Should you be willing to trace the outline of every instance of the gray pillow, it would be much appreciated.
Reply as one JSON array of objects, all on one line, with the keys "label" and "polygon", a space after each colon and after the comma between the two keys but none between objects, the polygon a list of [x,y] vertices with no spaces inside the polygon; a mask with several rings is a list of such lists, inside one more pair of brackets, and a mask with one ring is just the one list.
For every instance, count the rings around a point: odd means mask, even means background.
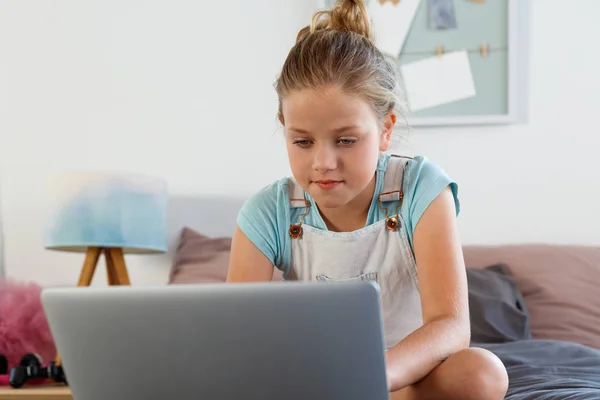
[{"label": "gray pillow", "polygon": [[498,264],[482,269],[467,268],[467,275],[469,299],[469,305],[471,328],[471,343],[501,343],[532,338],[529,323],[529,314],[525,306],[524,300],[513,279],[509,276],[507,267],[503,264]]}]

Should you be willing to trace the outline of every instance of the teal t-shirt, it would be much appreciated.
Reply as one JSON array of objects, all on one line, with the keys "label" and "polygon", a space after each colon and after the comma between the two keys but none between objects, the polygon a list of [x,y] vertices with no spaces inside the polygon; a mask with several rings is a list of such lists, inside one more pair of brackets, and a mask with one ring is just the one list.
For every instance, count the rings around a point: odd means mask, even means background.
[{"label": "teal t-shirt", "polygon": [[[242,207],[237,218],[238,225],[243,232],[272,263],[276,267],[283,271],[286,278],[291,262],[291,238],[289,234],[290,223],[298,223],[300,215],[305,212],[305,208],[291,208],[289,197],[289,178],[286,177],[266,186],[247,200]],[[458,187],[440,167],[420,155],[409,160],[405,167],[404,178],[404,199],[400,211],[411,247],[415,228],[420,218],[430,204],[447,186],[451,187],[455,199],[456,215],[461,210],[458,198]],[[383,188],[384,177],[390,155],[381,152],[376,172],[376,185],[366,224],[367,226],[385,218],[385,212],[380,209],[377,199]],[[303,218],[304,223],[322,230],[328,230],[310,194],[306,193],[306,198],[310,203],[309,213]],[[389,215],[394,215],[397,203],[389,203]]]}]

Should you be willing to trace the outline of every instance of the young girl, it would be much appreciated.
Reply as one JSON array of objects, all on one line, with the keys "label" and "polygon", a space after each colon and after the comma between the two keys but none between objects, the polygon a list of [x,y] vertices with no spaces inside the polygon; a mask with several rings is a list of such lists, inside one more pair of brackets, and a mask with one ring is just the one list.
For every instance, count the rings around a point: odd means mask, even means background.
[{"label": "young girl", "polygon": [[386,366],[392,398],[415,399],[503,399],[507,390],[507,373],[501,361],[489,351],[469,347],[470,333],[466,272],[456,226],[458,210],[457,185],[437,166],[422,157],[414,158],[391,156],[387,152],[399,112],[399,84],[394,67],[375,46],[365,4],[358,0],[339,0],[331,10],[316,13],[310,26],[301,30],[286,60],[276,86],[279,99],[278,117],[283,126],[293,178],[284,178],[265,188],[248,200],[240,211],[232,245],[228,282],[271,281],[275,267],[281,270],[285,279],[328,281],[375,280],[381,289],[386,347]]}]

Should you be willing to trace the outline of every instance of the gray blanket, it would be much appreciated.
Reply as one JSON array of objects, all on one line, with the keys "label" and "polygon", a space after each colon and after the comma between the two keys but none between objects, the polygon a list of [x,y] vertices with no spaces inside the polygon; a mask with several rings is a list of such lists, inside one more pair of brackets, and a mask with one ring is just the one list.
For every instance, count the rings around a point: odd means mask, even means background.
[{"label": "gray blanket", "polygon": [[481,344],[473,343],[472,346],[486,348],[498,356],[503,362],[507,368],[509,376],[509,389],[505,400],[559,400],[600,399],[600,350],[569,342],[546,340],[519,340],[512,342],[493,344]]}]

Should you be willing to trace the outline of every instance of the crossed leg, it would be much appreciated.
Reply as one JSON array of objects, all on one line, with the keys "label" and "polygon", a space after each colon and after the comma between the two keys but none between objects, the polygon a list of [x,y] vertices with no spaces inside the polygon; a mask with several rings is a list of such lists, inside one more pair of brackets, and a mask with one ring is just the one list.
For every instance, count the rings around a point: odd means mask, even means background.
[{"label": "crossed leg", "polygon": [[456,353],[437,366],[434,370],[421,380],[412,385],[391,394],[391,400],[435,400],[439,399],[448,400],[499,400],[504,399],[508,386],[508,377],[505,367],[498,357],[485,349],[477,348],[467,348]]}]

